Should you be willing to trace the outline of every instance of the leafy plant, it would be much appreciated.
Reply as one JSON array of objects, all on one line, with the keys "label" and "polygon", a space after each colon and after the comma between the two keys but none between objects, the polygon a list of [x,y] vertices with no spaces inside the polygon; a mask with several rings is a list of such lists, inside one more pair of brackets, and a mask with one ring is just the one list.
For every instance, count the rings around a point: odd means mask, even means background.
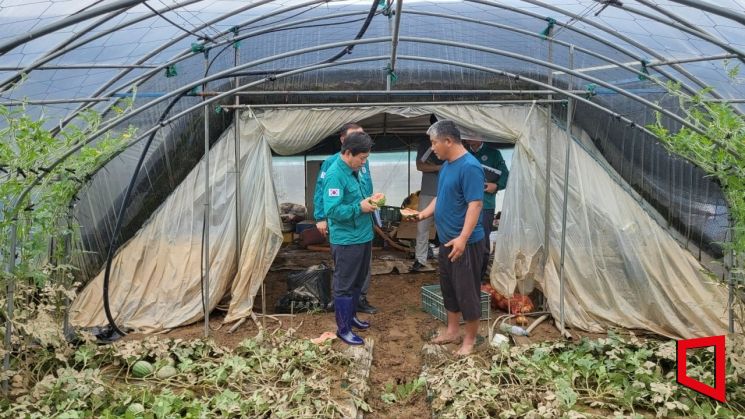
[{"label": "leafy plant", "polygon": [[[69,220],[74,196],[90,179],[92,174],[113,155],[123,148],[136,131],[132,127],[120,133],[109,133],[55,165],[55,161],[71,149],[83,143],[102,124],[100,115],[90,110],[81,115],[82,127],[71,124],[66,126],[55,136],[46,126],[47,120],[30,118],[23,107],[9,108],[0,106],[0,136],[3,140],[0,144],[0,209],[0,254],[5,261],[12,256],[19,262],[13,275],[21,279],[30,279],[39,286],[51,278],[40,273],[40,267],[47,262],[57,264],[64,259],[64,241],[69,239],[76,227]],[[15,224],[19,255],[8,255],[11,240],[10,227]]]},{"label": "leafy plant", "polygon": [[[428,368],[425,378],[433,396],[431,404],[436,417],[559,417],[614,416],[654,415],[658,416],[729,417],[745,415],[745,338],[737,335],[727,342],[727,365],[726,369],[727,403],[720,403],[676,384],[676,347],[674,341],[640,340],[633,336],[625,338],[610,332],[608,338],[595,340],[583,339],[574,345],[558,342],[516,347],[492,352],[489,357],[472,356],[467,359]],[[688,354],[688,375],[705,382],[713,381],[714,359],[706,350]]]},{"label": "leafy plant", "polygon": [[[741,331],[745,326],[745,270],[742,263],[745,252],[745,119],[728,103],[706,101],[706,95],[712,89],[704,89],[693,96],[683,92],[679,84],[669,82],[668,87],[669,94],[678,98],[679,104],[686,120],[701,131],[699,132],[684,126],[676,132],[670,132],[664,124],[661,115],[657,114],[656,122],[648,127],[670,151],[683,157],[699,167],[718,181],[728,202],[732,224],[730,241],[723,244],[724,249],[732,255],[732,276],[737,297],[736,301],[737,315]],[[735,81],[739,73],[739,66],[732,67],[725,63],[730,78]]]},{"label": "leafy plant", "polygon": [[[0,400],[0,417],[141,417],[145,411],[157,418],[174,417],[327,417],[351,416],[348,406],[353,405],[370,411],[362,396],[364,383],[347,373],[353,362],[347,355],[333,350],[330,345],[319,346],[280,331],[244,341],[232,350],[205,340],[169,340],[150,337],[143,340],[120,341],[108,346],[99,346],[91,342],[74,349],[67,347],[59,348],[51,354],[56,367],[39,378],[20,370],[14,372],[13,381],[16,392],[8,399]],[[160,380],[155,373],[136,379],[131,367],[141,360],[160,368],[176,367],[177,373]]]},{"label": "leafy plant", "polygon": [[422,392],[426,384],[426,380],[421,377],[403,383],[395,384],[390,382],[385,384],[385,392],[381,394],[381,398],[386,404],[401,403],[406,403],[416,396],[417,394]]}]

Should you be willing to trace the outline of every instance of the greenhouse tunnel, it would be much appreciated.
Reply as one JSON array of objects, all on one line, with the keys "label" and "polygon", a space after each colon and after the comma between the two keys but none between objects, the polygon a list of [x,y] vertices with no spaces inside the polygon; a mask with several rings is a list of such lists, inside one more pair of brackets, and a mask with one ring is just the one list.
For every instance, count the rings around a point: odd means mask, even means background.
[{"label": "greenhouse tunnel", "polygon": [[[204,180],[195,181],[204,163],[205,141],[217,157],[209,159],[212,172],[236,159],[218,160],[217,148],[229,156],[237,127],[241,125],[241,142],[266,138],[268,156],[330,154],[336,151],[339,123],[294,133],[303,145],[281,146],[283,134],[257,122],[262,115],[327,109],[330,115],[345,109],[369,119],[377,151],[410,149],[425,133],[429,113],[460,118],[464,127],[490,135],[488,140],[512,147],[518,140],[501,138],[497,128],[468,126],[468,115],[492,115],[483,109],[514,109],[526,120],[544,115],[544,147],[555,142],[563,159],[564,148],[579,146],[602,172],[690,257],[687,267],[700,263],[725,276],[716,262],[727,259],[723,244],[730,240],[730,210],[719,182],[701,168],[668,151],[648,127],[658,121],[672,132],[689,126],[679,99],[668,90],[673,84],[689,94],[704,90],[704,100],[730,103],[738,114],[745,112],[745,84],[734,69],[743,64],[745,5],[736,0],[718,2],[662,0],[553,2],[533,0],[483,1],[162,1],[56,2],[45,8],[21,2],[0,3],[0,18],[6,30],[0,37],[0,102],[10,109],[22,107],[28,116],[43,117],[51,131],[86,124],[85,112],[94,111],[104,116],[99,129],[85,140],[94,144],[106,133],[122,133],[131,126],[137,129],[133,139],[94,173],[75,198],[73,216],[79,227],[72,261],[84,283],[101,276],[113,238],[120,250],[152,222],[176,191],[190,186],[194,195],[191,245],[200,245]],[[570,325],[595,331],[595,326],[629,325],[673,336],[685,335],[684,326],[644,327],[655,315],[653,309],[632,325],[606,318]],[[152,134],[155,138],[147,151],[121,220],[116,220],[137,162]],[[733,327],[724,312],[710,315],[716,325],[706,330],[689,323],[692,336]],[[269,248],[251,275],[264,275],[273,255]],[[562,133],[570,120],[573,140],[559,141],[546,127]],[[726,290],[705,295],[723,297],[716,307],[727,312]],[[672,297],[668,301],[690,303],[692,312],[705,302]],[[556,241],[566,227],[552,222],[549,228]],[[17,261],[4,249],[4,265],[10,270]],[[235,259],[230,267],[214,272],[242,272]],[[554,188],[564,184],[563,172],[553,175]],[[201,306],[196,306],[188,322],[200,320]],[[256,297],[256,282],[242,295],[246,298]],[[561,217],[561,196],[552,212],[552,217]],[[702,277],[695,270],[685,281],[696,282]],[[628,262],[628,277],[641,274]],[[508,287],[492,270],[492,282]],[[243,196],[241,205],[250,205],[255,197]],[[251,303],[232,320],[248,315]],[[100,292],[90,292],[87,299],[100,298]],[[558,246],[548,252],[558,260]],[[243,130],[257,129],[251,139]],[[553,312],[557,299],[547,298]],[[505,200],[518,194],[508,190]]]}]

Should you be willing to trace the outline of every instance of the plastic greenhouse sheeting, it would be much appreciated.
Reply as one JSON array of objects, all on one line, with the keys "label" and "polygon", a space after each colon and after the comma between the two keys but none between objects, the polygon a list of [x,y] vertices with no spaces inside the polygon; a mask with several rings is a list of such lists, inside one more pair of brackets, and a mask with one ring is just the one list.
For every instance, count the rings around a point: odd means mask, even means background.
[{"label": "plastic greenhouse sheeting", "polygon": [[[280,223],[271,175],[271,149],[285,155],[305,150],[331,134],[347,121],[360,120],[382,112],[406,116],[431,114],[452,119],[465,128],[517,143],[499,231],[491,282],[505,293],[537,285],[546,293],[553,316],[559,317],[559,287],[558,283],[564,155],[567,139],[565,131],[552,124],[551,236],[545,270],[539,269],[542,254],[545,175],[546,115],[538,107],[457,105],[453,106],[281,109],[242,113],[240,124],[241,162],[240,240],[236,243],[235,186],[233,170],[233,128],[228,129],[210,152],[210,174],[212,194],[210,228],[210,310],[229,292],[231,301],[225,323],[251,315],[254,298],[281,244]],[[667,336],[686,337],[719,334],[725,330],[725,291],[707,280],[699,263],[669,235],[594,155],[587,142],[568,141],[571,147],[569,209],[565,274],[566,324],[593,332],[616,326],[650,330]],[[113,265],[109,299],[118,326],[153,333],[202,319],[200,257],[205,197],[203,165],[198,165],[137,234],[118,251]],[[75,326],[92,327],[106,324],[101,297],[103,274],[99,274],[82,292],[71,307],[71,321]]]},{"label": "plastic greenhouse sheeting", "polygon": [[[708,278],[699,262],[675,240],[640,203],[641,199],[601,163],[594,150],[586,148],[587,141],[570,141],[569,181],[564,276],[565,324],[588,331],[601,332],[612,326],[649,330],[668,337],[692,337],[718,335],[726,332],[726,311],[727,290]],[[544,217],[546,157],[546,115],[541,109],[535,109],[516,144],[508,188],[506,192],[491,274],[492,282],[498,290],[507,294],[518,291],[528,293],[536,284],[547,298],[554,319],[560,317],[559,282],[564,175],[567,132],[552,124],[550,212],[549,242],[545,267],[541,269],[541,260],[544,255]]]}]

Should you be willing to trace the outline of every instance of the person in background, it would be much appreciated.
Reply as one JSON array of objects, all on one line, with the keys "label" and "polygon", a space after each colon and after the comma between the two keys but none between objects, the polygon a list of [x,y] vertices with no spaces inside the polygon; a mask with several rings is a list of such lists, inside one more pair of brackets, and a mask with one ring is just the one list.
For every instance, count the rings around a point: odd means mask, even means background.
[{"label": "person in background", "polygon": [[[437,195],[438,174],[443,163],[435,154],[432,150],[430,142],[428,138],[422,140],[419,144],[417,151],[416,162],[416,167],[418,171],[422,172],[422,177],[419,198],[418,210],[423,211]],[[426,219],[418,223],[416,242],[415,261],[410,269],[413,273],[424,270],[428,268],[427,260],[430,254],[429,239],[429,233],[434,219]],[[436,118],[430,118],[431,123],[436,122]]]},{"label": "person in background", "polygon": [[[327,172],[332,165],[339,159],[341,152],[339,152],[326,159],[322,164],[316,182],[314,197],[314,220],[316,220],[316,227],[324,236],[328,237],[328,227],[324,205],[324,185]],[[368,302],[367,296],[371,281],[371,272],[368,272],[360,296],[358,303],[358,311],[370,314],[375,314],[378,310]],[[360,168],[359,173],[365,181],[363,185],[363,192],[367,198],[373,194],[373,184],[369,167],[369,163],[366,159],[364,165]],[[364,133],[363,129],[360,125],[353,123],[345,123],[339,131],[340,141],[343,147],[345,141],[348,136],[355,132]],[[333,306],[330,306],[326,309],[333,312]]]},{"label": "person in background", "polygon": [[483,256],[484,234],[481,217],[484,183],[484,172],[478,160],[466,150],[456,125],[451,120],[442,120],[433,124],[427,132],[430,137],[432,151],[444,162],[439,172],[437,195],[425,209],[418,214],[418,220],[424,220],[433,216],[441,244],[438,257],[441,288],[444,306],[447,312],[447,329],[432,340],[433,344],[445,344],[459,341],[459,326],[461,315],[465,323],[465,333],[461,346],[456,352],[456,356],[465,356],[471,353],[475,344],[481,312],[480,303],[480,272]]},{"label": "person in background", "polygon": [[481,269],[481,275],[482,281],[487,281],[487,270],[491,248],[489,236],[492,230],[495,213],[496,193],[500,190],[504,190],[506,186],[509,174],[504,160],[499,150],[483,143],[483,137],[478,134],[467,133],[462,136],[469,147],[470,153],[477,159],[484,169],[485,178],[483,199],[482,220],[485,237],[485,254]]},{"label": "person in background", "polygon": [[334,264],[333,289],[337,336],[349,345],[362,345],[365,341],[353,332],[352,328],[365,330],[370,327],[369,323],[358,319],[356,315],[359,298],[362,288],[370,269],[372,241],[373,237],[372,214],[377,207],[371,203],[365,188],[366,177],[361,173],[364,168],[372,146],[372,139],[363,132],[354,132],[348,135],[342,146],[339,158],[327,169],[323,192],[323,202]]}]

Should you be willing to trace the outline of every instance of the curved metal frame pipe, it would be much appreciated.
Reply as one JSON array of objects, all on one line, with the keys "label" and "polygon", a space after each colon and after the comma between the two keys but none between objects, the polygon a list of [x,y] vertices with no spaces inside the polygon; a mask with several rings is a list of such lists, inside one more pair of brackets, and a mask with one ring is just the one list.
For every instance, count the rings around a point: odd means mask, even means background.
[{"label": "curved metal frame pipe", "polygon": [[[21,69],[14,75],[0,82],[0,91],[4,91],[7,84],[11,83],[23,74],[27,74],[37,69],[46,63],[58,57],[96,40],[132,25],[156,16],[156,14],[148,11],[143,15],[96,34],[79,42],[70,45],[68,44],[86,35],[100,23],[88,27],[77,33],[65,42],[52,49],[51,52],[36,60],[31,64]],[[162,13],[192,4],[202,0],[189,0],[161,9],[157,12]],[[124,12],[123,9],[113,14],[115,15]],[[105,19],[109,19],[108,15]]]},{"label": "curved metal frame pipe", "polygon": [[[198,54],[189,49],[179,53],[167,61],[146,72],[123,85],[118,86],[108,92],[105,96],[109,96],[123,89],[130,89],[139,82],[158,73],[168,66]],[[277,10],[248,20],[236,26],[241,27],[249,25],[270,17],[317,3],[324,3],[328,1],[316,0]],[[274,0],[264,0],[259,2],[242,7],[220,16],[192,29],[199,30],[242,12],[269,3]],[[141,64],[185,38],[190,34],[183,34],[170,40],[137,60],[135,64]],[[132,70],[123,70],[96,90],[91,96],[99,96],[107,89],[127,75]],[[92,105],[85,105],[79,107],[61,122],[62,126],[66,125],[82,111],[88,108]],[[239,36],[232,39],[210,44],[212,48],[231,42],[238,41],[248,38],[250,36]],[[280,27],[291,26],[287,24],[252,32],[252,37],[275,30]],[[323,17],[304,20],[299,21],[301,22],[329,19],[329,15]],[[218,38],[230,33],[230,31],[224,31],[213,37]],[[294,24],[298,24],[296,20]]]},{"label": "curved metal frame pipe", "polygon": [[[580,16],[555,6],[550,5],[540,1],[534,0],[521,0],[528,3],[557,12],[592,26],[630,44],[658,60],[665,58],[655,51],[642,45],[636,41],[606,26]],[[543,16],[517,8],[496,3],[492,1],[482,0],[466,0],[466,1],[494,6],[515,12],[540,19],[544,19]],[[700,88],[704,88],[708,86],[680,65],[672,65],[673,68],[693,82]],[[555,24],[583,35],[588,36],[589,32],[559,22]],[[693,93],[697,90],[684,83],[680,83],[689,93]],[[717,92],[711,91],[712,95],[718,98],[723,98]],[[665,76],[673,80],[678,80],[675,77]]]}]

